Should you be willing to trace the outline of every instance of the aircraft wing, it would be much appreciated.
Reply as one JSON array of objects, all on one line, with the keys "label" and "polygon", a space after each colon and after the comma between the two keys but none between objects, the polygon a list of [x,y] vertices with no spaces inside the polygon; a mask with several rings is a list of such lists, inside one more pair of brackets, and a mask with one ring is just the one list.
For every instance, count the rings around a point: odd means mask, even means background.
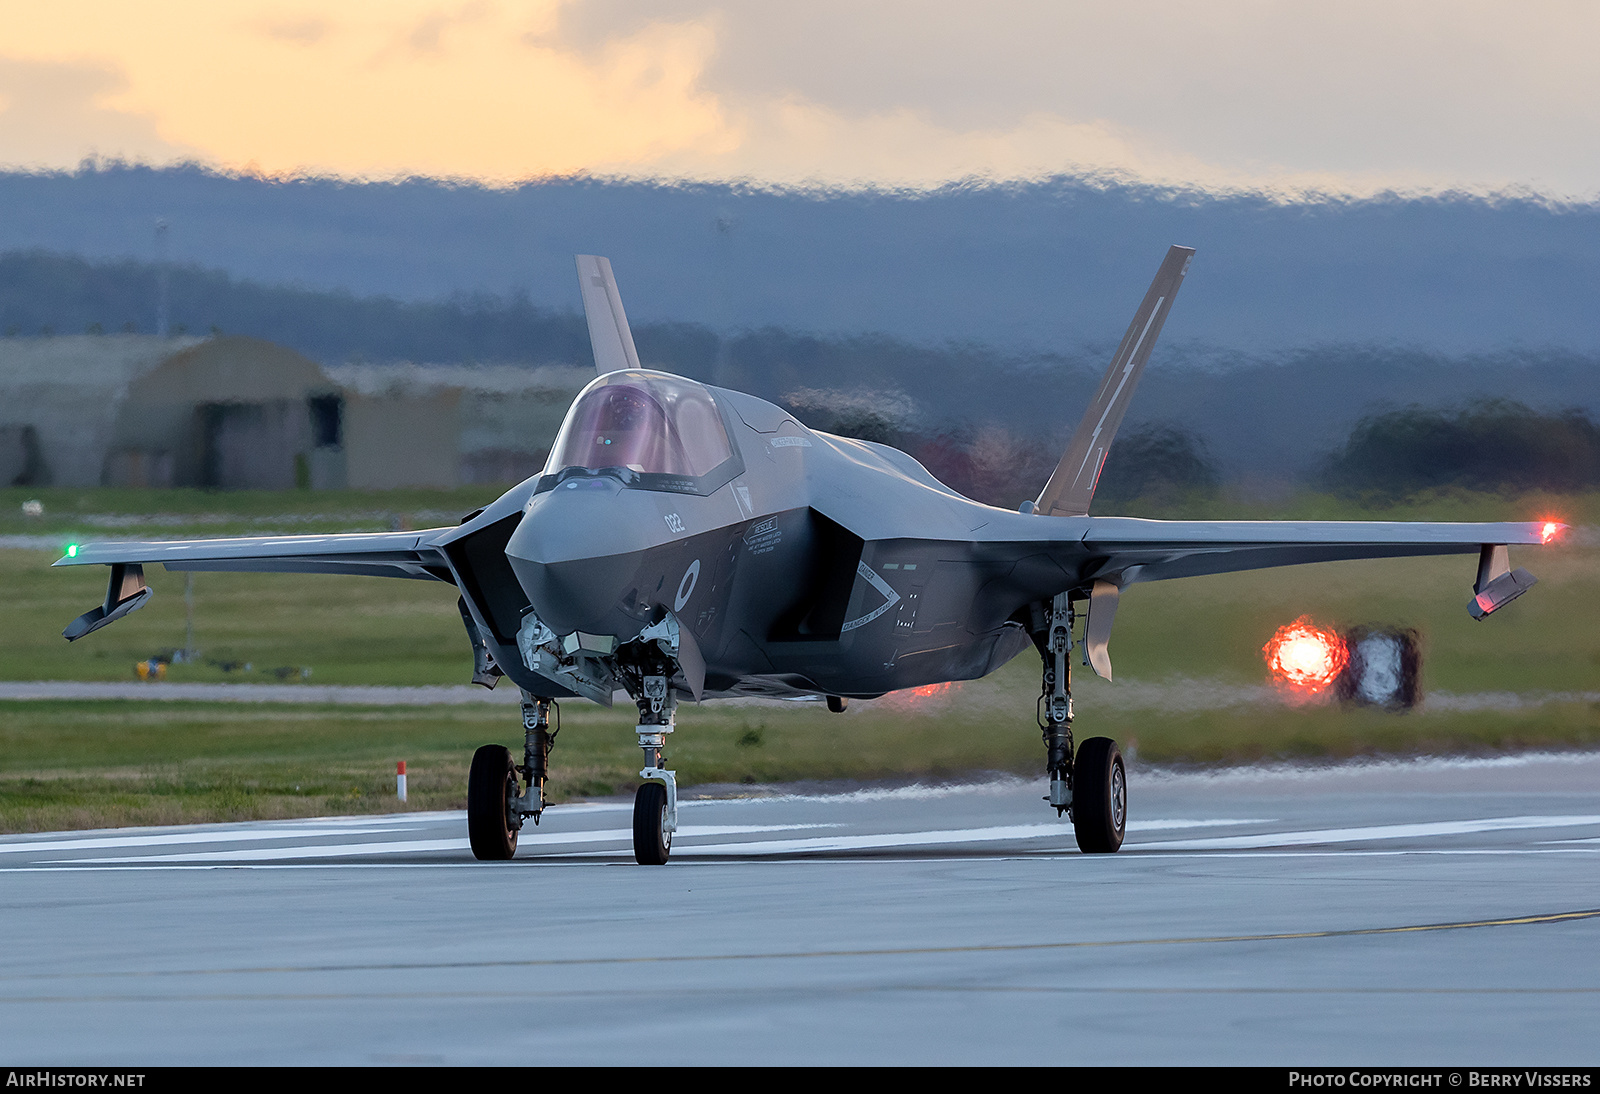
[{"label": "aircraft wing", "polygon": [[151,594],[143,578],[143,565],[157,562],[169,570],[186,571],[321,573],[453,581],[452,573],[436,540],[457,528],[443,528],[412,532],[368,533],[88,544],[74,547],[54,565],[109,565],[110,578],[104,603],[74,620],[62,633],[71,642],[142,607]]},{"label": "aircraft wing", "polygon": [[1114,517],[1091,518],[1081,541],[1099,561],[1096,573],[1121,584],[1315,562],[1481,552],[1485,547],[1546,544],[1566,526],[1547,522],[1473,523],[1329,521],[1164,521]]},{"label": "aircraft wing", "polygon": [[441,528],[421,531],[233,538],[177,541],[121,542],[80,545],[53,565],[136,564],[159,563],[174,571],[275,572],[344,574],[449,580],[445,558],[433,541],[456,528]]},{"label": "aircraft wing", "polygon": [[1395,557],[1478,553],[1478,563],[1468,607],[1473,617],[1481,620],[1530,589],[1536,580],[1526,570],[1510,568],[1507,545],[1546,545],[1566,528],[1554,522],[1484,523],[1274,521],[1167,521],[1107,517],[1089,518],[1080,542],[1088,552],[1089,615],[1084,637],[1086,658],[1098,676],[1112,678],[1108,645],[1121,589],[1133,583],[1317,562]]}]

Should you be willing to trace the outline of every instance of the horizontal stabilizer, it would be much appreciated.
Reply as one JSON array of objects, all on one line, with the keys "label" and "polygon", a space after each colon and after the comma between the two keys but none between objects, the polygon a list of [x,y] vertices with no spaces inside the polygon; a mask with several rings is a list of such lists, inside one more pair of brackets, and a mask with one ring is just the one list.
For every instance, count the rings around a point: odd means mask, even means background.
[{"label": "horizontal stabilizer", "polygon": [[1170,249],[1115,354],[1098,389],[1061,460],[1034,505],[1034,512],[1047,516],[1086,516],[1106,457],[1193,256],[1194,249],[1174,245]]},{"label": "horizontal stabilizer", "polygon": [[577,255],[576,259],[580,287],[598,376],[625,369],[641,368],[635,345],[609,260],[603,256]]}]

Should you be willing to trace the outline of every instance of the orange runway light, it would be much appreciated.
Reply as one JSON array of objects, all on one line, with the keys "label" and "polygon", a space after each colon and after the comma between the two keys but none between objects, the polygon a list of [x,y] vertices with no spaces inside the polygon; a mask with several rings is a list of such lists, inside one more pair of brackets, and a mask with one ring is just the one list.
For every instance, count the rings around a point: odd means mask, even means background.
[{"label": "orange runway light", "polygon": [[1349,662],[1349,650],[1342,638],[1334,631],[1319,627],[1305,615],[1294,622],[1279,628],[1263,649],[1274,682],[1291,691],[1308,696],[1318,694],[1334,683]]}]

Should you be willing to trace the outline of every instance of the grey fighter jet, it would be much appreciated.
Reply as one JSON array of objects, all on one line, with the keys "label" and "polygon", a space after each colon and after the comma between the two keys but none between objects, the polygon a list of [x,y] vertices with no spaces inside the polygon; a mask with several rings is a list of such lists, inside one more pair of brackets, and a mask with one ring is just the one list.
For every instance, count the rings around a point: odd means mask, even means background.
[{"label": "grey fighter jet", "polygon": [[1135,583],[1311,562],[1460,553],[1479,556],[1470,610],[1481,619],[1530,588],[1534,578],[1509,565],[1507,545],[1540,545],[1562,530],[1555,524],[1163,521],[1088,515],[1094,490],[1111,443],[1190,264],[1192,249],[1171,247],[1064,455],[1036,500],[1014,512],[974,502],[941,483],[910,456],[889,446],[813,431],[781,406],[641,365],[608,260],[579,255],[576,262],[599,375],[573,402],[543,471],[452,527],[410,532],[85,545],[57,565],[110,565],[107,599],[64,631],[73,641],[141,606],[150,595],[141,569],[358,574],[451,582],[475,657],[474,682],[492,687],[503,674],[522,691],[524,746],[520,765],[504,745],[485,745],[473,756],[468,787],[470,843],[478,859],[511,858],[523,823],[544,809],[552,703],[577,696],[608,706],[619,691],[638,707],[637,741],[646,756],[634,811],[634,853],[639,864],[665,864],[677,821],[676,780],[661,758],[681,698],[824,696],[830,710],[900,689],[985,676],[1032,645],[1043,661],[1040,713],[1052,807],[1069,814],[1083,852],[1115,852],[1123,841],[1127,803],[1123,760],[1113,740],[1094,736],[1073,747],[1070,654],[1110,678],[1109,640],[1120,593]]}]

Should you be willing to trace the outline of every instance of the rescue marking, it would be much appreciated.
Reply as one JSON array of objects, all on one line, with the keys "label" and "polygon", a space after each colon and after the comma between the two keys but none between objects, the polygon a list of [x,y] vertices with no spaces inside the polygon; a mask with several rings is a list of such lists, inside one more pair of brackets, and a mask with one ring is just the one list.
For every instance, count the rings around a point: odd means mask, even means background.
[{"label": "rescue marking", "polygon": [[873,570],[864,563],[858,561],[857,574],[864,579],[876,590],[887,598],[885,603],[867,614],[845,623],[841,628],[841,634],[851,631],[867,624],[878,618],[901,600],[900,596]]}]

